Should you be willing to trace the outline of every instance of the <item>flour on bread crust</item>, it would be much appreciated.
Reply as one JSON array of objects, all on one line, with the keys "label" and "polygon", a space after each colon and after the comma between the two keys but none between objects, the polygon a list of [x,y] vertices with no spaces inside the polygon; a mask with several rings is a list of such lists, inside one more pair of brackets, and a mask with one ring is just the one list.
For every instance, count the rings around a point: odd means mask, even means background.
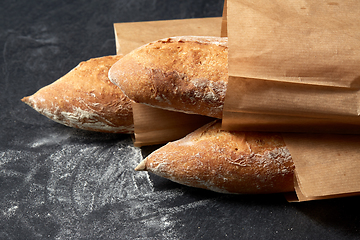
[{"label": "flour on bread crust", "polygon": [[65,75],[53,83],[42,88],[31,96],[23,98],[22,101],[26,103],[40,113],[56,122],[72,127],[87,130],[112,133],[133,133],[134,130],[131,100],[124,95],[120,88],[111,83],[108,77],[108,71],[113,64],[119,60],[122,56],[104,56],[106,57],[95,58],[81,63]]},{"label": "flour on bread crust", "polygon": [[146,158],[135,170],[145,170],[179,183],[193,187],[202,188],[223,193],[256,194],[272,193],[293,191],[293,178],[294,166],[291,155],[284,142],[280,134],[270,133],[246,132],[232,132],[220,130],[220,123],[210,123],[181,139],[177,141],[171,142],[155,151]]},{"label": "flour on bread crust", "polygon": [[218,118],[222,118],[222,113],[228,80],[228,69],[227,61],[228,55],[227,38],[200,36],[182,36],[168,38],[149,43],[137,49],[126,55],[120,60],[112,66],[109,72],[109,79],[115,84],[120,87],[127,96],[135,102],[142,103],[155,107],[183,112],[193,114],[198,114]]}]

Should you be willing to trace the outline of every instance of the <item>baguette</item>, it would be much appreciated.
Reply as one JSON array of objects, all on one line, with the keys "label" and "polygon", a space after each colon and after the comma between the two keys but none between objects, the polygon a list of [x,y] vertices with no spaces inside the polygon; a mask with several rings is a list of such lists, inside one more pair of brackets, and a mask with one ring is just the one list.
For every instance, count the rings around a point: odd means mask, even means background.
[{"label": "baguette", "polygon": [[81,63],[68,73],[53,83],[42,88],[31,96],[22,98],[22,101],[29,105],[40,113],[53,120],[64,125],[76,128],[93,131],[112,133],[124,133],[129,134],[134,132],[133,117],[131,104],[131,100],[123,94],[120,88],[111,83],[108,77],[108,72],[111,66],[123,56],[118,55],[116,56],[108,56],[91,59]]},{"label": "baguette", "polygon": [[171,142],[155,151],[145,158],[134,170],[145,170],[178,183],[193,187],[201,188],[223,193],[252,194],[263,194],[270,193],[289,192],[294,190],[294,164],[291,156],[280,134],[251,132],[232,132],[220,130],[221,123],[217,122],[212,122],[202,127],[179,140]]},{"label": "baguette", "polygon": [[109,71],[109,79],[115,84],[120,87],[127,96],[133,101],[164,109],[178,111],[190,114],[196,114],[208,116],[216,118],[222,118],[223,107],[228,79],[228,72],[227,63],[228,55],[227,38],[200,36],[202,37],[190,36],[184,37],[174,37],[156,41],[145,45],[133,51],[126,55],[111,67]]}]

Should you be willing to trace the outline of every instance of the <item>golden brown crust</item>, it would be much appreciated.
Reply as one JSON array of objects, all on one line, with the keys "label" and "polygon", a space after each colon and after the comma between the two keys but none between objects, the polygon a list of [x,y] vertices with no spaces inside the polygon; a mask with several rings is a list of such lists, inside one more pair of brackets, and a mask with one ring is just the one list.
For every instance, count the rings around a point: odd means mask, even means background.
[{"label": "golden brown crust", "polygon": [[228,55],[227,38],[211,37],[189,37],[177,37],[169,38],[150,43],[141,47],[126,55],[111,68],[109,72],[109,77],[112,82],[120,87],[129,98],[136,102],[170,110],[174,110],[187,113],[204,115],[217,118],[222,118],[223,105],[227,86],[228,78],[227,59]]},{"label": "golden brown crust", "polygon": [[293,191],[293,177],[294,165],[290,154],[280,134],[268,133],[246,132],[230,132],[220,130],[220,123],[212,123],[206,125],[182,139],[169,143],[151,154],[138,166],[136,170],[146,170],[158,175],[179,183],[190,186],[212,190],[218,192],[230,193],[255,194],[286,192]]},{"label": "golden brown crust", "polygon": [[134,129],[133,124],[133,118],[131,104],[131,100],[124,95],[120,88],[111,83],[108,77],[108,72],[111,66],[123,56],[105,56],[107,57],[94,58],[80,64],[61,78],[53,83],[44,87],[31,96],[23,98],[22,101],[34,108],[38,112],[55,121],[68,126],[86,130],[115,133],[133,133]]}]

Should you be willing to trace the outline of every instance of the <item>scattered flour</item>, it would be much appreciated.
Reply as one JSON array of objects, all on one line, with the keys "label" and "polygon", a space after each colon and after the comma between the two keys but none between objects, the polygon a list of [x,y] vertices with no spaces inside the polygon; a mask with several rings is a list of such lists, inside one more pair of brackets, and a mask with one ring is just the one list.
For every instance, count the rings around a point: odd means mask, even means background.
[{"label": "scattered flour", "polygon": [[[55,239],[72,239],[85,238],[92,239],[100,237],[108,239],[124,239],[128,236],[135,236],[134,239],[147,239],[154,237],[160,239],[181,239],[179,227],[184,224],[179,216],[207,205],[209,200],[200,200],[188,199],[180,189],[155,190],[148,172],[137,172],[133,170],[142,159],[141,150],[133,146],[130,139],[109,143],[75,143],[65,140],[69,137],[66,133],[62,138],[62,143],[48,151],[47,145],[54,143],[59,136],[53,136],[30,142],[27,150],[8,150],[0,152],[0,176],[19,179],[20,186],[14,186],[30,197],[19,202],[15,199],[7,200],[0,209],[0,218],[15,218],[30,219],[36,216],[43,221],[49,221],[53,219],[59,227],[56,233]],[[26,171],[20,172],[16,170],[17,166],[26,166]],[[38,212],[38,209],[48,209],[48,212]]]},{"label": "scattered flour", "polygon": [[48,145],[52,145],[57,144],[61,142],[66,140],[71,137],[71,134],[69,133],[53,133],[46,136],[45,136],[35,140],[28,144],[29,147],[32,148],[36,148]]}]

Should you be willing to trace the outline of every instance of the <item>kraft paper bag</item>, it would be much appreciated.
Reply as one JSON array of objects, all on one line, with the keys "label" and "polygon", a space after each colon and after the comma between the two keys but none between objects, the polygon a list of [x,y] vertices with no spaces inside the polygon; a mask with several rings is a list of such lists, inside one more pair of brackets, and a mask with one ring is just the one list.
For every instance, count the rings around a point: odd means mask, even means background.
[{"label": "kraft paper bag", "polygon": [[352,1],[331,2],[310,0],[280,1],[261,0],[257,1],[243,0],[227,0],[227,31],[229,42],[229,80],[223,115],[223,129],[231,130],[284,132],[283,136],[295,164],[295,181],[296,201],[315,200],[356,195],[360,195],[360,170],[360,134],[359,106],[360,68],[360,2]]},{"label": "kraft paper bag", "polygon": [[[237,129],[240,125],[244,128],[249,124],[249,131],[254,129],[249,121],[250,115],[254,122],[263,121],[263,130],[268,126],[267,131],[289,131],[290,127],[293,132],[311,131],[316,132],[329,132],[328,126],[335,122],[333,129],[336,133],[339,124],[346,133],[351,132],[360,133],[360,119],[358,115],[360,111],[360,19],[360,2],[346,0],[337,2],[317,0],[274,1],[270,0],[227,0],[227,28],[229,43],[229,86],[225,103],[223,119],[223,125],[225,129]],[[325,121],[325,129],[317,124]],[[246,121],[241,121],[244,114],[248,115]],[[287,122],[286,127],[276,122]],[[296,124],[292,121],[299,118]],[[352,125],[346,129],[347,123]]]}]

